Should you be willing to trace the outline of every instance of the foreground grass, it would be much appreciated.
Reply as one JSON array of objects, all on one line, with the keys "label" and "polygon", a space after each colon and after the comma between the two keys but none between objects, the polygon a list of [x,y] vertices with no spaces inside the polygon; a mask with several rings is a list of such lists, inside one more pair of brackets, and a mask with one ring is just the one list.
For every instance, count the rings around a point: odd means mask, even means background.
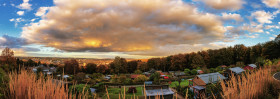
[{"label": "foreground grass", "polygon": [[44,76],[37,77],[37,75],[31,72],[29,72],[25,70],[21,70],[19,73],[15,72],[9,74],[9,82],[8,84],[9,88],[7,98],[10,99],[73,99],[88,99],[88,93],[83,91],[81,94],[76,95],[76,93],[68,93],[70,92],[67,85],[65,85],[60,81],[54,81],[54,79],[50,77],[42,77]]},{"label": "foreground grass", "polygon": [[221,82],[222,90],[222,97],[226,99],[258,99],[256,98],[265,99],[270,99],[277,98],[277,97],[279,93],[279,89],[280,85],[279,82],[274,79],[273,78],[272,76],[270,67],[267,67],[263,69],[260,69],[250,74],[248,72],[243,75],[238,77],[232,76],[230,81],[225,82]]}]

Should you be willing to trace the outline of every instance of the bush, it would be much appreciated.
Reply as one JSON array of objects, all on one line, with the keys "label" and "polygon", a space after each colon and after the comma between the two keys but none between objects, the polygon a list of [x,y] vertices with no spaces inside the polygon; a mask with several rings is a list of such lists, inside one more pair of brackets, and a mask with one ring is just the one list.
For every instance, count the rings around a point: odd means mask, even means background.
[{"label": "bush", "polygon": [[195,69],[191,70],[191,74],[194,75],[198,74],[197,73],[197,71],[198,70]]},{"label": "bush", "polygon": [[129,87],[128,92],[129,93],[137,93],[136,87]]},{"label": "bush", "polygon": [[140,75],[132,81],[135,83],[143,83],[148,80],[148,79],[149,78],[144,75]]},{"label": "bush", "polygon": [[141,70],[137,70],[133,73],[138,74],[142,74],[142,71]]}]

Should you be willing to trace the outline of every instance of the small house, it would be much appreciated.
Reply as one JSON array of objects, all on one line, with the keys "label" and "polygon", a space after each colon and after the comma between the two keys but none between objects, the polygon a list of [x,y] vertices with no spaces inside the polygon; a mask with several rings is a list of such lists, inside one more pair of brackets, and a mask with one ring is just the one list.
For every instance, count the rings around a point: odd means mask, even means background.
[{"label": "small house", "polygon": [[174,76],[179,77],[181,77],[187,75],[183,72],[178,71],[180,72],[176,72],[175,71]]},{"label": "small house", "polygon": [[164,99],[172,99],[173,97],[174,92],[170,89],[168,85],[147,85],[149,86],[145,86],[145,92],[147,99],[156,99],[157,96],[161,96],[162,99],[162,95]]},{"label": "small house", "polygon": [[197,75],[192,79],[192,83],[193,85],[191,86],[201,86],[205,88],[207,84],[214,83],[216,83],[221,80],[225,80],[227,78],[225,77],[221,74],[217,72],[216,73],[212,73],[206,74]]},{"label": "small house", "polygon": [[217,72],[215,73],[203,74],[195,76],[192,80],[189,80],[190,83],[188,84],[193,84],[189,86],[191,86],[191,90],[193,91],[196,98],[199,98],[199,96],[205,93],[206,89],[206,85],[213,83],[216,83],[220,81],[220,80],[224,80],[227,78],[225,77],[221,74]]}]

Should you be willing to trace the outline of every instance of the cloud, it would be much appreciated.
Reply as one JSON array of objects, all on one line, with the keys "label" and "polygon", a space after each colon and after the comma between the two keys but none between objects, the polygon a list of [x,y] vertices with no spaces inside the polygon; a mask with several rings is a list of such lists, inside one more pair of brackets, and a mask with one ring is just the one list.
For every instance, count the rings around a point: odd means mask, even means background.
[{"label": "cloud", "polygon": [[23,9],[31,10],[31,6],[33,5],[29,4],[29,0],[23,0],[23,3],[17,6],[18,8]]},{"label": "cloud", "polygon": [[280,8],[280,1],[278,0],[263,0],[261,1],[269,7],[276,8]]},{"label": "cloud", "polygon": [[20,16],[24,15],[24,11],[19,11],[16,13]]},{"label": "cloud", "polygon": [[81,51],[104,52],[128,52],[137,51],[156,50],[163,46],[170,45],[190,44],[215,42],[224,38],[224,34],[226,30],[220,17],[209,13],[201,13],[194,7],[185,3],[180,0],[175,1],[173,0],[131,0],[133,1],[121,0],[116,1],[108,0],[55,0],[55,6],[49,8],[48,13],[39,21],[23,28],[22,37],[28,40],[28,42],[56,48],[60,50],[69,51]]},{"label": "cloud", "polygon": [[6,35],[2,35],[4,36],[0,37],[0,46],[1,48],[5,47],[14,48],[21,48],[22,46],[27,44],[26,40],[22,38],[19,38]]},{"label": "cloud", "polygon": [[13,18],[8,20],[11,22],[15,22],[15,27],[17,27],[18,23],[25,21],[25,20],[21,18],[17,18],[15,19]]},{"label": "cloud", "polygon": [[35,14],[37,16],[41,16],[45,15],[45,14],[49,8],[50,7],[40,7]]},{"label": "cloud", "polygon": [[39,52],[41,50],[39,48],[29,47],[23,47],[22,49],[26,52]]},{"label": "cloud", "polygon": [[280,12],[278,11],[276,11],[272,13],[263,11],[262,9],[261,11],[257,11],[252,13],[251,16],[256,18],[257,21],[262,24],[267,23],[272,23],[271,19],[272,20],[273,20],[275,16]]},{"label": "cloud", "polygon": [[227,20],[231,20],[242,21],[243,20],[240,14],[238,14],[232,13],[234,14],[230,13],[222,13],[222,19]]},{"label": "cloud", "polygon": [[238,10],[243,7],[241,6],[246,3],[245,2],[244,0],[194,0],[197,1],[201,1],[205,3],[207,5],[213,8],[217,9],[221,9],[234,10]]}]

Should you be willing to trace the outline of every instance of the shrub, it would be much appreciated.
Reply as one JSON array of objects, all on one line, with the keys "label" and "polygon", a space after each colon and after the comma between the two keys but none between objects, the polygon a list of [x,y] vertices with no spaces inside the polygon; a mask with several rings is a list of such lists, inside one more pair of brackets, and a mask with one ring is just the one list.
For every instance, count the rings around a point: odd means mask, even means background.
[{"label": "shrub", "polygon": [[149,78],[144,75],[140,75],[132,81],[135,83],[143,83],[148,80],[148,79]]},{"label": "shrub", "polygon": [[138,74],[142,74],[142,71],[141,70],[137,70],[133,73]]},{"label": "shrub", "polygon": [[128,92],[129,93],[137,93],[136,87],[129,87]]}]

